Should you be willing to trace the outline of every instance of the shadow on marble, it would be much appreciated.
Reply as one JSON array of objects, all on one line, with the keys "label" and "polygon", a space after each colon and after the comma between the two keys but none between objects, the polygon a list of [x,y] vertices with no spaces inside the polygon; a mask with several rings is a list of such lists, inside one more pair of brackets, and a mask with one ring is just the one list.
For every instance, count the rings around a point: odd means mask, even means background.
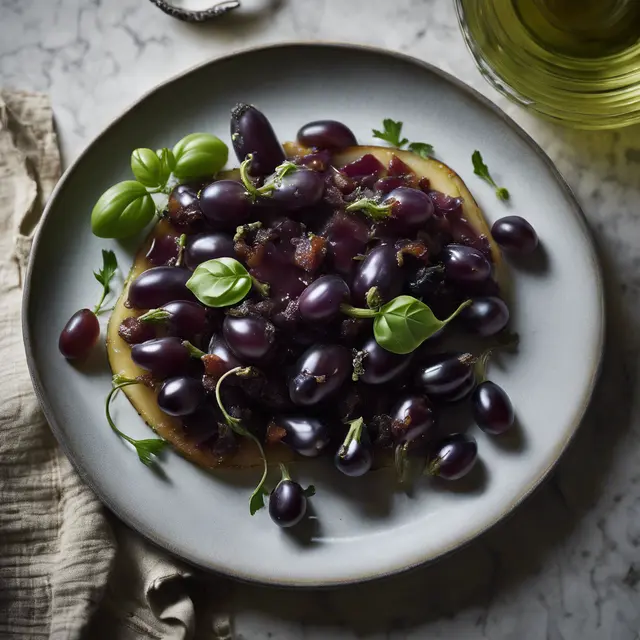
[{"label": "shadow on marble", "polygon": [[[291,591],[247,585],[235,585],[237,611],[253,611],[258,615],[277,616],[292,623],[313,627],[329,634],[332,628],[348,629],[357,635],[409,632],[430,623],[444,622],[459,614],[471,619],[478,629],[478,637],[485,637],[492,607],[527,585],[548,565],[556,563],[560,553],[564,561],[576,563],[585,573],[585,582],[594,584],[596,616],[600,619],[602,604],[594,574],[604,560],[607,544],[603,542],[603,551],[594,554],[587,541],[606,529],[602,518],[595,519],[593,508],[598,503],[598,512],[613,508],[622,498],[611,499],[608,483],[620,442],[630,428],[632,395],[637,353],[627,350],[624,340],[631,328],[621,306],[619,283],[611,268],[611,257],[599,246],[607,287],[608,333],[602,373],[586,417],[573,442],[559,463],[554,474],[504,521],[467,546],[436,562],[399,575],[363,584],[323,590]],[[555,582],[535,596],[540,605],[561,615],[566,613],[556,601],[563,598]],[[640,481],[640,471],[632,482]]]}]

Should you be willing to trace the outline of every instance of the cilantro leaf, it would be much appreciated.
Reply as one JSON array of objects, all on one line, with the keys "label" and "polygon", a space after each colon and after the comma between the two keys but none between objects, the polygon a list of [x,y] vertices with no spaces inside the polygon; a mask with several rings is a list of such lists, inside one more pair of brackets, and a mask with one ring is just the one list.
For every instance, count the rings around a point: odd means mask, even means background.
[{"label": "cilantro leaf", "polygon": [[506,188],[498,186],[491,176],[487,166],[484,162],[481,153],[476,149],[472,155],[472,161],[475,174],[494,187],[496,194],[498,198],[505,201],[509,199],[510,195]]},{"label": "cilantro leaf", "polygon": [[433,155],[434,149],[433,145],[427,143],[417,142],[413,142],[408,145],[409,150],[426,159]]},{"label": "cilantro leaf", "polygon": [[118,267],[116,257],[113,251],[109,250],[102,250],[103,266],[100,270],[94,273],[95,278],[103,287],[103,291],[100,300],[94,309],[94,313],[98,314],[106,297],[110,291],[110,283]]},{"label": "cilantro leaf", "polygon": [[400,148],[407,144],[409,140],[405,138],[401,138],[401,133],[403,125],[402,121],[395,121],[391,119],[383,119],[383,131],[373,129],[373,136],[387,142],[393,146]]}]

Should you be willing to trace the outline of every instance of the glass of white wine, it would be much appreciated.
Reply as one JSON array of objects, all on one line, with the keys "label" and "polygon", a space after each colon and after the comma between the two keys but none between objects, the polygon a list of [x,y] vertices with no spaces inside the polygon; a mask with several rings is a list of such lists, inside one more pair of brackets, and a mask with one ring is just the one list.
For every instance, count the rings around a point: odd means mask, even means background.
[{"label": "glass of white wine", "polygon": [[615,128],[640,122],[640,0],[456,0],[458,15],[464,37],[482,73],[501,92],[516,102],[549,119],[578,128],[593,129]]}]

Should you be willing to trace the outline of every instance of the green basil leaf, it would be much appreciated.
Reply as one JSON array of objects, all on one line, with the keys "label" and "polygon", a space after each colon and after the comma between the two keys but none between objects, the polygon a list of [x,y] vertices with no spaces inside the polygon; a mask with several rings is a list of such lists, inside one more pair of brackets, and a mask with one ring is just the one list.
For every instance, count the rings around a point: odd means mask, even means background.
[{"label": "green basil leaf", "polygon": [[203,133],[194,133],[183,138],[173,147],[173,154],[175,158],[174,175],[181,180],[186,180],[204,177],[211,177],[223,168],[228,159],[228,148],[226,144],[214,135]]},{"label": "green basil leaf", "polygon": [[133,151],[131,157],[131,168],[136,180],[146,187],[153,188],[164,186],[168,177],[164,172],[161,160],[153,150],[144,148],[140,148]]},{"label": "green basil leaf", "polygon": [[378,344],[388,351],[398,354],[408,354],[452,320],[463,309],[470,304],[470,300],[464,303],[448,318],[444,320],[437,319],[429,307],[422,302],[410,296],[402,295],[382,306],[374,320],[374,336]]},{"label": "green basil leaf", "polygon": [[175,157],[170,149],[164,148],[156,150],[156,154],[160,160],[163,170],[166,173],[167,179],[173,171],[175,167]]},{"label": "green basil leaf", "polygon": [[210,307],[222,307],[229,306],[241,301],[249,292],[252,286],[252,278],[244,266],[235,259],[225,257],[207,261],[198,265],[193,274],[186,285],[203,304]]},{"label": "green basil leaf", "polygon": [[104,238],[121,238],[133,235],[141,231],[153,218],[156,210],[154,202],[144,186],[140,183],[135,181],[125,181],[116,184],[110,188],[101,196],[92,210],[91,219],[91,224],[94,235]]}]

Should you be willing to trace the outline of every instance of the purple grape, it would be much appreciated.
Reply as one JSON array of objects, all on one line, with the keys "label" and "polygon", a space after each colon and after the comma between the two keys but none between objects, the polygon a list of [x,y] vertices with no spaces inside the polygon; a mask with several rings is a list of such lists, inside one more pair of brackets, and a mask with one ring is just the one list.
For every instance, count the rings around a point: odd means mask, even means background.
[{"label": "purple grape", "polygon": [[491,265],[485,256],[478,250],[464,245],[456,244],[450,244],[443,249],[441,257],[445,268],[445,275],[447,279],[460,283],[481,281],[490,278],[491,274]]},{"label": "purple grape", "polygon": [[255,176],[263,176],[273,173],[276,167],[285,161],[285,155],[272,127],[266,116],[253,106],[241,103],[232,109],[231,118],[231,138],[237,157],[240,162],[244,161],[248,154],[252,154],[253,158],[249,168],[250,173]]},{"label": "purple grape", "polygon": [[219,335],[214,335],[211,339],[208,349],[208,354],[216,356],[224,366],[226,370],[228,370],[244,365],[236,357],[223,339]]},{"label": "purple grape", "polygon": [[283,528],[287,528],[297,525],[303,518],[307,509],[307,499],[303,489],[298,483],[288,479],[283,479],[275,488],[270,495],[269,502],[269,514],[274,523]]},{"label": "purple grape", "polygon": [[364,372],[359,379],[366,384],[375,385],[385,384],[399,377],[407,370],[411,363],[413,358],[413,353],[405,355],[394,354],[380,346],[372,336],[365,344],[362,349],[366,354],[362,362]]},{"label": "purple grape", "polygon": [[472,303],[461,312],[460,317],[461,322],[467,331],[482,337],[487,337],[498,333],[504,329],[509,321],[509,310],[504,301],[497,297],[481,297],[472,299]]},{"label": "purple grape", "polygon": [[515,417],[512,404],[508,396],[502,388],[496,384],[490,381],[484,381],[476,387],[471,399],[474,417],[476,422],[481,429],[486,432],[493,435],[497,435],[505,432],[513,425]]},{"label": "purple grape", "polygon": [[210,232],[187,237],[184,255],[185,264],[189,269],[193,270],[200,264],[209,260],[225,257],[234,258],[236,257],[233,240],[231,236],[224,233],[216,232]]},{"label": "purple grape", "polygon": [[340,122],[333,120],[321,120],[308,123],[301,128],[297,134],[297,140],[302,146],[335,151],[344,149],[348,147],[357,145],[357,141],[352,131],[345,125]]},{"label": "purple grape", "polygon": [[207,309],[199,303],[189,301],[179,300],[165,304],[160,309],[170,314],[170,316],[164,323],[169,335],[179,337],[186,340],[190,340],[205,333],[208,328]]},{"label": "purple grape", "polygon": [[158,308],[169,302],[177,300],[194,300],[194,295],[186,288],[186,283],[192,273],[184,269],[166,266],[159,266],[147,270],[140,274],[130,285],[128,295],[129,304],[134,308],[141,309]]},{"label": "purple grape", "polygon": [[424,366],[419,369],[416,376],[416,384],[430,399],[448,402],[454,402],[467,396],[475,385],[475,375],[473,367],[470,362],[466,361],[465,354],[457,353],[443,353],[429,357]]},{"label": "purple grape", "polygon": [[339,212],[332,216],[321,235],[327,238],[328,250],[328,259],[333,269],[344,276],[349,276],[358,264],[354,259],[357,255],[364,253],[369,237],[369,228],[365,221],[356,216]]},{"label": "purple grape", "polygon": [[432,217],[434,210],[434,206],[432,201],[427,194],[419,190],[411,188],[405,186],[401,186],[393,190],[383,201],[382,205],[391,205],[391,218],[386,224],[401,233],[418,229],[423,226]]},{"label": "purple grape", "polygon": [[523,218],[519,216],[506,216],[496,221],[492,226],[491,233],[497,244],[506,252],[516,254],[531,254],[537,247],[539,242],[537,234],[533,227]]},{"label": "purple grape", "polygon": [[59,339],[59,350],[66,359],[76,359],[86,357],[97,342],[100,332],[100,327],[98,319],[93,311],[85,308],[80,310],[74,314],[66,324],[61,333]]},{"label": "purple grape", "polygon": [[434,430],[436,422],[434,412],[430,402],[425,396],[417,395],[410,395],[400,400],[392,410],[390,415],[393,419],[392,428],[392,433],[396,444],[403,444],[414,441],[424,436],[431,435]]},{"label": "purple grape", "polygon": [[361,432],[360,440],[352,439],[346,448],[343,445],[334,456],[334,463],[337,469],[347,476],[354,477],[358,477],[364,475],[370,470],[373,463],[374,453],[372,445],[366,427]]},{"label": "purple grape", "polygon": [[295,416],[277,416],[272,420],[271,425],[286,432],[281,441],[298,453],[306,457],[317,457],[326,447],[330,441],[331,433],[328,425],[325,420],[313,417]]},{"label": "purple grape", "polygon": [[390,244],[381,244],[370,251],[360,263],[353,280],[351,288],[354,304],[361,306],[366,306],[366,293],[373,287],[377,287],[379,295],[385,303],[396,297],[401,293],[404,280],[404,274],[397,261],[396,248]]},{"label": "purple grape", "polygon": [[223,336],[228,346],[235,355],[242,360],[254,364],[259,364],[268,360],[272,353],[275,343],[275,327],[263,317],[255,316],[238,317],[226,316],[223,323]]},{"label": "purple grape", "polygon": [[202,214],[198,200],[198,187],[194,185],[184,184],[175,187],[169,196],[167,207],[167,217],[172,224],[179,228],[187,228],[202,218]]},{"label": "purple grape", "polygon": [[298,300],[298,307],[300,315],[305,322],[328,322],[340,316],[340,304],[350,302],[350,290],[345,281],[337,275],[326,275],[318,278],[303,291]]},{"label": "purple grape", "polygon": [[205,219],[215,227],[233,230],[237,227],[249,221],[252,211],[252,204],[247,195],[245,187],[239,182],[232,180],[220,180],[209,184],[203,188],[199,196],[200,206]]},{"label": "purple grape", "polygon": [[162,379],[172,375],[182,374],[188,371],[192,363],[189,353],[182,343],[181,339],[174,337],[165,337],[133,345],[131,349],[131,357],[134,363],[143,369],[150,372],[154,378]]},{"label": "purple grape", "polygon": [[157,396],[157,403],[161,410],[171,416],[185,416],[194,413],[205,400],[205,394],[201,382],[194,378],[183,376],[178,376],[167,379],[163,384]]},{"label": "purple grape", "polygon": [[172,235],[157,236],[153,239],[149,250],[145,258],[154,266],[162,266],[170,264],[174,264],[178,256],[179,251],[176,236]]},{"label": "purple grape", "polygon": [[430,474],[448,480],[455,480],[461,478],[470,472],[477,460],[477,443],[472,437],[458,433],[446,437],[432,445],[427,458],[427,469]]},{"label": "purple grape", "polygon": [[276,187],[265,200],[289,211],[294,211],[313,206],[321,200],[324,193],[325,185],[323,175],[313,170],[302,167],[296,170],[286,174],[281,180],[277,181]]},{"label": "purple grape", "polygon": [[300,406],[314,405],[329,398],[337,392],[350,375],[352,364],[349,350],[339,345],[315,345],[306,350],[297,362],[290,377],[289,388],[290,397],[293,403]]}]

